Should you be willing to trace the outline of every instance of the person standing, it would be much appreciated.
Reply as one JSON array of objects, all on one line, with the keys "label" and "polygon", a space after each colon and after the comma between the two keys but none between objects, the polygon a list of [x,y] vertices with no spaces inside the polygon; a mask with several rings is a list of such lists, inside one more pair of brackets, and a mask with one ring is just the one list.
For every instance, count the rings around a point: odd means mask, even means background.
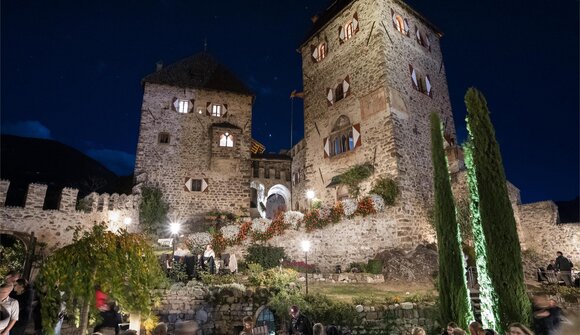
[{"label": "person standing", "polygon": [[573,265],[571,261],[568,258],[564,257],[562,252],[558,250],[557,254],[556,263],[555,261],[556,268],[559,272],[558,277],[559,279],[564,281],[566,285],[566,286],[571,287],[572,285],[572,281],[571,272]]},{"label": "person standing", "polygon": [[211,244],[208,244],[203,254],[203,262],[205,266],[209,265],[209,271],[211,274],[215,274],[215,253],[213,249],[212,248]]},{"label": "person standing", "polygon": [[242,331],[241,331],[239,335],[252,335],[253,333],[253,328],[254,324],[253,319],[251,316],[247,316],[242,319],[243,327],[244,327]]},{"label": "person standing", "polygon": [[15,295],[12,297],[17,300],[19,305],[19,318],[10,332],[11,335],[23,335],[27,325],[30,318],[32,301],[32,292],[26,280],[22,278],[15,281],[14,291]]},{"label": "person standing", "polygon": [[0,285],[0,306],[2,310],[0,314],[4,314],[0,319],[0,335],[9,335],[11,330],[19,319],[19,306],[18,301],[14,299],[9,296],[13,289],[13,285],[9,283],[4,284]]},{"label": "person standing", "polygon": [[299,307],[294,304],[290,309],[289,313],[291,318],[291,322],[289,330],[289,334],[294,335],[313,335],[312,330],[313,332],[313,327],[311,323],[307,317],[301,313]]}]

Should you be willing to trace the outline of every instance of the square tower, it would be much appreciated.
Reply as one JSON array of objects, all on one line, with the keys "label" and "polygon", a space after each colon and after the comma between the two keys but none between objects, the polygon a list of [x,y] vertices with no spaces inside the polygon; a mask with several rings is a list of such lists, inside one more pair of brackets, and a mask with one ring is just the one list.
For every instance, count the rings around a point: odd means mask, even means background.
[{"label": "square tower", "polygon": [[206,53],[201,53],[163,68],[145,77],[142,82],[144,89],[135,171],[136,187],[146,184],[158,186],[163,193],[164,199],[169,205],[169,215],[172,220],[191,222],[211,211],[225,211],[246,215],[250,206],[251,149],[251,127],[253,94],[238,78]]},{"label": "square tower", "polygon": [[303,167],[294,162],[293,169],[304,169],[305,181],[294,187],[294,207],[304,208],[307,204],[304,193],[311,189],[323,203],[331,203],[348,195],[344,186],[331,184],[332,179],[355,165],[369,163],[374,166],[374,173],[363,185],[363,193],[367,193],[378,178],[387,177],[395,180],[402,192],[395,209],[401,244],[411,244],[422,238],[419,227],[427,224],[427,213],[432,201],[432,173],[429,114],[436,111],[447,124],[447,131],[455,138],[453,121],[439,40],[442,35],[433,25],[403,2],[398,0],[338,0],[316,19],[306,41],[301,45],[304,91],[304,147],[301,151]]}]

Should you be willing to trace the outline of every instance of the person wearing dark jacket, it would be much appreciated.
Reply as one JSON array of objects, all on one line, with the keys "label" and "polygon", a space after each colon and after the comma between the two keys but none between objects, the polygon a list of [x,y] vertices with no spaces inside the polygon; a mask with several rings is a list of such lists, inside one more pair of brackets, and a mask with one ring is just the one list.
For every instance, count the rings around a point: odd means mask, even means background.
[{"label": "person wearing dark jacket", "polygon": [[19,305],[19,316],[18,320],[14,325],[10,332],[11,335],[23,335],[26,327],[30,319],[31,312],[32,298],[32,292],[26,280],[21,278],[16,280],[14,287],[14,293],[15,293],[13,298],[17,300]]},{"label": "person wearing dark jacket", "polygon": [[568,287],[572,286],[572,281],[571,272],[573,265],[571,261],[568,258],[564,257],[562,252],[558,251],[557,254],[556,263],[555,261],[556,268],[559,272],[558,277],[561,281],[562,279]]},{"label": "person wearing dark jacket", "polygon": [[288,332],[291,335],[313,335],[313,327],[311,323],[308,318],[301,313],[298,306],[294,305],[290,308],[289,313],[291,317],[291,323]]}]

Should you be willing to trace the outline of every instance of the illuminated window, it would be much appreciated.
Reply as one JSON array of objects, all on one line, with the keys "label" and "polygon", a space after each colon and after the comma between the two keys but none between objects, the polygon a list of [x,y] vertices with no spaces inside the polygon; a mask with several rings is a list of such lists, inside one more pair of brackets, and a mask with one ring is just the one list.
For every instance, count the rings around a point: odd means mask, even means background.
[{"label": "illuminated window", "polygon": [[214,104],[212,107],[212,111],[211,115],[213,116],[220,117],[222,113],[221,112],[222,107],[223,106]]},{"label": "illuminated window", "polygon": [[409,36],[409,25],[407,19],[403,18],[401,15],[397,14],[391,9],[391,12],[393,25],[397,31],[407,36]]},{"label": "illuminated window", "polygon": [[178,108],[178,112],[181,113],[188,113],[189,102],[186,100],[179,100]]},{"label": "illuminated window", "polygon": [[170,137],[169,133],[163,132],[158,134],[158,143],[161,144],[169,144],[170,142]]},{"label": "illuminated window", "polygon": [[233,139],[232,135],[226,132],[220,136],[219,146],[222,147],[233,147]]},{"label": "illuminated window", "polygon": [[353,23],[354,22],[350,21],[345,25],[344,31],[345,29],[344,41],[349,40],[353,35]]}]

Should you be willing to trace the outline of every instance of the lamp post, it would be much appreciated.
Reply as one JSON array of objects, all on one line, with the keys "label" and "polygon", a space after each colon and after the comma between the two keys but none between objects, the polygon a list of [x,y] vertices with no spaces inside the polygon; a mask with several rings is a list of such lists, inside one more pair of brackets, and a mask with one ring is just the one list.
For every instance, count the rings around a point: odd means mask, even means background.
[{"label": "lamp post", "polygon": [[305,270],[306,294],[308,294],[308,260],[307,255],[308,257],[308,252],[310,249],[311,245],[310,241],[307,240],[303,240],[301,243],[302,250],[305,252],[305,263],[306,267]]},{"label": "lamp post", "polygon": [[308,199],[309,209],[312,209],[312,199],[316,198],[315,197],[315,192],[312,190],[308,190],[306,193],[306,198]]},{"label": "lamp post", "polygon": [[171,222],[170,225],[170,230],[172,238],[172,260],[174,259],[175,249],[176,240],[180,230],[180,224],[176,222]]}]

